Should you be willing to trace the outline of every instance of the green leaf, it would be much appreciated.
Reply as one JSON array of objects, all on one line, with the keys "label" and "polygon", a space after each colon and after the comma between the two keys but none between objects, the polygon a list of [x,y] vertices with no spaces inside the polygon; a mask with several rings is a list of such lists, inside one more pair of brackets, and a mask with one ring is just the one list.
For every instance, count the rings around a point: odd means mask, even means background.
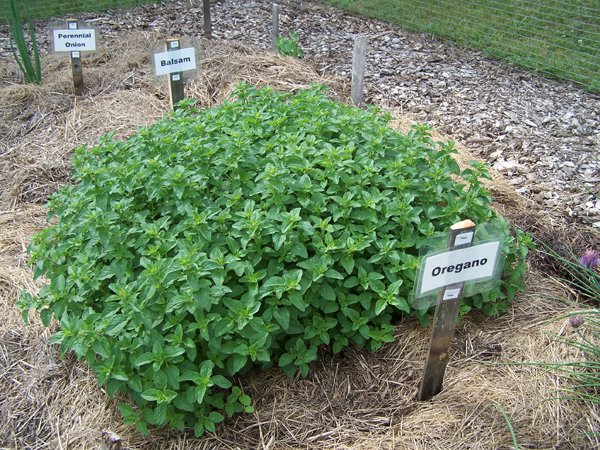
[{"label": "green leaf", "polygon": [[215,432],[216,428],[214,422],[207,420],[204,425],[207,432],[211,432],[211,433]]},{"label": "green leaf", "polygon": [[398,297],[396,297],[391,303],[392,305],[401,310],[407,313],[411,313],[411,309],[409,305],[405,299]]},{"label": "green leaf", "polygon": [[150,433],[149,432],[146,422],[142,421],[138,421],[136,424],[136,430],[141,434],[144,436],[146,436]]},{"label": "green leaf", "polygon": [[49,326],[50,322],[52,318],[52,310],[48,308],[44,308],[46,309],[42,309],[39,311],[42,322],[46,327]]},{"label": "green leaf", "polygon": [[124,418],[129,417],[138,416],[138,414],[134,409],[133,407],[125,403],[119,403],[117,406],[123,417]]},{"label": "green leaf", "polygon": [[196,407],[195,402],[196,404],[195,395],[195,391],[192,387],[192,395],[194,395],[194,397],[191,402],[186,398],[183,397],[185,396],[180,395],[173,400],[173,404],[180,410],[187,412],[192,412],[194,411]]},{"label": "green leaf", "polygon": [[319,293],[324,299],[328,301],[332,301],[332,302],[336,300],[336,294],[334,290],[329,284],[325,283],[321,285],[319,289]]},{"label": "green leaf", "polygon": [[124,384],[122,381],[112,378],[107,380],[106,385],[106,391],[109,396],[110,397],[114,397],[115,394],[120,391]]},{"label": "green leaf", "polygon": [[167,385],[172,388],[175,389],[179,389],[179,384],[180,372],[177,366],[167,366],[169,367],[165,368],[165,372],[167,377]]},{"label": "green leaf", "polygon": [[282,367],[290,365],[294,363],[295,359],[296,359],[294,355],[288,353],[284,353],[279,359],[279,366]]},{"label": "green leaf", "polygon": [[347,279],[346,279],[343,284],[343,287],[346,288],[350,289],[359,285],[360,283],[358,278],[356,277],[351,277]]},{"label": "green leaf", "polygon": [[354,258],[348,255],[345,255],[340,259],[340,263],[344,269],[347,273],[347,274],[351,274],[355,266],[355,263]]},{"label": "green leaf", "polygon": [[288,252],[289,255],[294,256],[298,256],[304,259],[308,258],[308,254],[306,246],[301,242],[297,241],[293,243]]},{"label": "green leaf", "polygon": [[128,377],[128,386],[135,392],[139,392],[140,394],[143,390],[143,388],[140,376],[137,374],[133,374]]},{"label": "green leaf", "polygon": [[244,406],[250,406],[251,403],[251,399],[248,395],[244,394],[242,395],[241,395],[239,399],[240,403]]},{"label": "green leaf", "polygon": [[384,275],[381,274],[376,272],[372,272],[368,273],[368,278],[370,281],[373,280],[380,280],[385,278]]},{"label": "green leaf", "polygon": [[306,306],[307,306],[305,301],[301,294],[298,292],[292,292],[289,294],[289,298],[293,306],[294,306],[299,310],[303,312],[306,310]]},{"label": "green leaf", "polygon": [[385,285],[381,280],[377,279],[369,279],[369,280],[368,284],[371,289],[376,292],[381,291],[385,289]]},{"label": "green leaf", "polygon": [[332,269],[328,269],[325,273],[325,276],[328,278],[333,279],[342,280],[345,278],[344,277],[341,273],[336,270]]},{"label": "green leaf", "polygon": [[232,361],[231,372],[233,374],[237,373],[246,365],[248,358],[248,356],[236,354],[238,355],[234,355],[229,359]]},{"label": "green leaf", "polygon": [[160,404],[161,403],[168,403],[172,401],[177,395],[177,393],[169,389],[163,389],[161,390],[152,388],[147,390],[142,393],[142,397],[147,400],[153,400]]},{"label": "green leaf", "polygon": [[152,362],[154,362],[154,354],[150,352],[148,352],[141,355],[137,358],[134,361],[133,365],[136,367],[148,364]]},{"label": "green leaf", "polygon": [[197,385],[194,390],[196,402],[199,404],[203,404],[204,399],[208,389],[206,385]]},{"label": "green leaf", "polygon": [[151,401],[157,401],[160,397],[160,392],[159,390],[155,388],[150,388],[152,389],[148,389],[142,393],[142,397],[146,400]]},{"label": "green leaf", "polygon": [[382,313],[380,312],[383,312],[387,306],[387,301],[386,303],[385,299],[378,299],[375,306],[375,314],[378,315]]},{"label": "green leaf", "polygon": [[167,421],[167,404],[163,403],[164,404],[159,404],[154,410],[154,416],[155,424],[159,426],[164,425]]},{"label": "green leaf", "polygon": [[221,375],[214,375],[212,378],[213,382],[218,386],[222,388],[227,389],[231,387],[232,385],[230,381],[228,379]]},{"label": "green leaf", "polygon": [[290,318],[290,313],[289,309],[285,308],[278,308],[273,311],[273,316],[279,324],[284,331],[288,329],[289,328]]},{"label": "green leaf", "polygon": [[153,381],[154,385],[159,389],[166,389],[167,387],[167,374],[161,370],[154,372]]},{"label": "green leaf", "polygon": [[169,426],[176,429],[180,431],[184,431],[185,427],[185,416],[182,414],[172,414],[169,420]]},{"label": "green leaf", "polygon": [[205,429],[204,424],[201,422],[199,421],[195,424],[194,429],[194,435],[197,439],[198,438],[204,433]]},{"label": "green leaf", "polygon": [[52,284],[58,292],[65,290],[66,281],[64,275],[59,275],[52,280]]},{"label": "green leaf", "polygon": [[223,421],[224,420],[224,416],[221,414],[215,411],[211,411],[208,416],[208,418],[211,422],[215,423],[219,423]]}]

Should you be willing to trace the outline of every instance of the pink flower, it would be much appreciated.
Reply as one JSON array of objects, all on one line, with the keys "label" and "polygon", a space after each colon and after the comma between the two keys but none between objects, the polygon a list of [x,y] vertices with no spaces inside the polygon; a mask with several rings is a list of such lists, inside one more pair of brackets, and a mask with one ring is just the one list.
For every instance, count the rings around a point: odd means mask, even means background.
[{"label": "pink flower", "polygon": [[593,268],[596,266],[600,266],[600,256],[597,251],[588,248],[579,260],[580,264],[588,268]]},{"label": "pink flower", "polygon": [[578,328],[579,327],[583,324],[585,320],[583,316],[579,315],[574,315],[576,316],[571,316],[569,317],[569,321],[570,325],[574,328]]}]

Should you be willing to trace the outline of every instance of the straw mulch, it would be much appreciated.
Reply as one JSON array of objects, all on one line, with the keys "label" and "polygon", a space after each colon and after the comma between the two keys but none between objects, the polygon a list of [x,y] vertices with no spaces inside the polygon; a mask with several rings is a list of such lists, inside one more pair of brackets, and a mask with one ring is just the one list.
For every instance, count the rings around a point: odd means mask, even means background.
[{"label": "straw mulch", "polygon": [[[551,338],[553,333],[573,333],[558,317],[577,308],[571,293],[545,274],[532,269],[527,278],[528,291],[511,305],[508,313],[499,318],[486,318],[476,313],[465,318],[458,327],[443,392],[429,402],[415,401],[430,333],[411,320],[397,325],[397,341],[374,354],[350,348],[335,357],[323,351],[307,379],[287,379],[279,370],[247,374],[240,382],[255,401],[256,413],[234,417],[219,426],[217,433],[196,440],[193,435],[160,429],[145,438],[119,422],[118,399],[111,400],[98,388],[94,374],[70,354],[62,356],[48,341],[55,328],[45,329],[34,313],[28,325],[24,324],[15,305],[20,291],[39,289],[26,262],[26,247],[32,234],[46,225],[44,204],[50,194],[69,181],[69,158],[75,146],[94,143],[100,135],[113,130],[121,138],[167,114],[166,87],[152,80],[147,48],[159,38],[151,33],[126,36],[85,60],[84,73],[89,92],[77,100],[71,95],[68,61],[52,55],[45,59],[45,83],[41,86],[27,86],[13,82],[16,71],[4,60],[0,83],[0,229],[0,393],[0,447],[12,449],[98,449],[102,429],[117,433],[129,449],[210,449],[214,448],[309,449],[490,449],[513,448],[511,434],[500,409],[506,412],[521,448],[577,449],[599,447],[599,437],[592,434],[600,422],[598,410],[579,402],[558,399],[558,390],[566,382],[557,375],[535,366],[504,364],[508,362],[563,361],[582,356]],[[329,84],[335,97],[347,98],[347,87],[340,80],[321,76],[309,64],[239,46],[203,42],[201,75],[188,85],[188,94],[207,107],[223,101],[240,80],[287,90],[304,87],[313,82]],[[497,199],[496,207],[511,219],[524,222],[526,217],[539,228],[550,229],[552,224],[540,225],[544,220],[531,215],[528,206],[500,179],[490,185]],[[469,159],[465,149],[461,149],[461,160]]]}]

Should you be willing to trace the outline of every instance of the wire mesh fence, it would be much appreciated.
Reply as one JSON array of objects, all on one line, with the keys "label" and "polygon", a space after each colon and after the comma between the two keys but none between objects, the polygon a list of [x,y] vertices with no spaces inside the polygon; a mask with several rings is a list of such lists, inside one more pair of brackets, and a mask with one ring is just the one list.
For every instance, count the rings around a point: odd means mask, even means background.
[{"label": "wire mesh fence", "polygon": [[[73,13],[99,11],[120,8],[125,8],[150,3],[156,3],[156,0],[73,0],[66,1],[61,0],[17,0],[18,5],[23,17],[28,16],[32,19],[39,19],[48,18]],[[7,4],[14,0],[0,0],[0,22],[6,22]]]},{"label": "wire mesh fence", "polygon": [[600,92],[600,0],[321,0],[325,3],[343,7],[352,11],[394,22],[405,29],[430,33],[466,46],[480,49],[493,56],[505,59],[548,76],[570,80],[592,91]]}]

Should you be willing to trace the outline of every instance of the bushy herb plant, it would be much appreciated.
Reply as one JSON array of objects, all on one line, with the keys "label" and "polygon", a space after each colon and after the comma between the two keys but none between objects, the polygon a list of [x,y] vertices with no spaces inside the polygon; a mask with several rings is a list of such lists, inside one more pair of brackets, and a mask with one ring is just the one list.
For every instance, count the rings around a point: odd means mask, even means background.
[{"label": "bushy herb plant", "polygon": [[[279,366],[290,376],[298,372],[305,377],[321,346],[337,352],[350,345],[376,350],[394,339],[393,321],[414,314],[424,320],[427,311],[414,311],[408,300],[413,286],[420,242],[466,217],[480,223],[498,218],[490,208],[491,197],[479,180],[488,176],[482,163],[461,171],[452,156],[455,150],[451,143],[433,143],[426,126],[418,126],[406,136],[390,129],[387,115],[343,105],[330,100],[319,85],[293,94],[241,85],[230,102],[202,111],[187,102],[171,116],[121,142],[107,135],[93,148],[79,148],[74,155],[74,184],[64,188],[49,200],[50,216],[56,216],[55,224],[35,235],[30,250],[36,277],[45,275],[50,282],[35,296],[24,293],[20,304],[26,317],[30,307],[39,311],[46,325],[55,317],[61,328],[51,341],[87,360],[110,395],[129,392],[137,406],[121,405],[125,421],[146,432],[147,424],[194,428],[196,434],[215,430],[215,424],[237,412],[252,411],[251,399],[235,384],[236,376],[253,367]],[[510,258],[504,283],[493,293],[470,300],[489,314],[498,313],[521,282],[525,244],[512,238],[507,243]]]},{"label": "bushy herb plant", "polygon": [[283,55],[292,57],[301,58],[304,56],[304,52],[299,43],[299,37],[297,33],[293,31],[288,33],[288,37],[282,36],[278,36],[276,40],[276,48],[277,52]]}]

